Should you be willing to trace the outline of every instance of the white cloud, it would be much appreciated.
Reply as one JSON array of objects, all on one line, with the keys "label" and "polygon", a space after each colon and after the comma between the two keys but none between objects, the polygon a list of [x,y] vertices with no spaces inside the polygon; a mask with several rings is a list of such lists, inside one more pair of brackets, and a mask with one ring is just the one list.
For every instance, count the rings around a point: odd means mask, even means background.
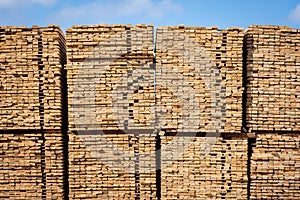
[{"label": "white cloud", "polygon": [[43,6],[51,6],[55,4],[57,0],[0,0],[0,8],[11,8],[27,6],[31,4],[35,4]]},{"label": "white cloud", "polygon": [[94,1],[78,6],[72,6],[66,7],[61,10],[53,15],[52,14],[52,19],[59,21],[71,21],[91,19],[97,19],[97,21],[107,21],[118,18],[123,17],[139,17],[145,19],[156,20],[161,19],[165,16],[170,13],[179,13],[182,9],[180,5],[176,4],[170,0],[160,0],[156,1],[152,0],[118,0],[104,1],[94,0]]},{"label": "white cloud", "polygon": [[289,19],[290,21],[295,23],[300,24],[300,4],[296,6],[296,8],[291,11],[289,15]]}]

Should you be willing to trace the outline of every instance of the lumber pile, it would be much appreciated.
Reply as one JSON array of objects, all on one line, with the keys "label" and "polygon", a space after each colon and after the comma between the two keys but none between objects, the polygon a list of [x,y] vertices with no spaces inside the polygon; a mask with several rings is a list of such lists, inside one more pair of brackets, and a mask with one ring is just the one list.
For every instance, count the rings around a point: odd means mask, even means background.
[{"label": "lumber pile", "polygon": [[68,61],[67,68],[68,72],[69,126],[70,130],[116,130],[153,128],[154,124],[154,69],[151,69],[153,61],[153,25],[138,25],[134,27],[130,25],[92,25],[90,26],[77,26],[67,29],[67,53]]},{"label": "lumber pile", "polygon": [[155,135],[153,131],[155,119],[155,100],[153,58],[153,25],[138,25],[134,27],[130,25],[91,25],[89,26],[77,26],[67,29],[67,63],[69,126],[69,182],[70,188],[69,197],[73,199],[93,198],[110,199],[155,199],[156,195],[155,146]]},{"label": "lumber pile", "polygon": [[298,95],[300,91],[299,81],[300,71],[300,53],[299,49],[300,41],[300,30],[281,26],[252,26],[247,29],[244,41],[245,43],[246,67],[247,73],[246,77],[247,81],[246,119],[248,128],[255,130],[296,131],[300,130],[300,112],[299,107],[300,99]]},{"label": "lumber pile", "polygon": [[65,167],[66,151],[65,147],[66,137],[64,130],[66,127],[66,116],[65,109],[66,101],[65,92],[66,90],[64,74],[64,65],[66,61],[65,45],[65,41],[63,33],[57,25],[50,25],[47,27],[40,27],[36,26],[30,27],[0,26],[0,105],[0,119],[1,149],[2,151],[0,165],[0,170],[3,174],[1,181],[1,187],[3,191],[0,195],[0,198],[27,199],[64,199],[66,189]]},{"label": "lumber pile", "polygon": [[300,199],[300,195],[299,191],[300,185],[300,170],[299,166],[300,160],[300,135],[297,133],[277,133],[272,132],[268,133],[259,133],[256,138],[256,142],[252,144],[253,152],[251,158],[251,174],[250,195],[250,199]]},{"label": "lumber pile", "polygon": [[42,195],[45,190],[44,184],[42,181],[42,166],[42,157],[41,150],[42,146],[41,133],[25,133],[27,134],[12,133],[4,134],[0,133],[0,175],[0,199],[42,199]]},{"label": "lumber pile", "polygon": [[39,111],[40,102],[39,101],[39,82],[40,78],[39,69],[39,61],[41,61],[41,52],[39,49],[41,42],[41,38],[40,31],[38,27],[27,28],[23,27],[2,27],[0,29],[0,38],[1,47],[0,51],[1,83],[1,88],[0,92],[1,104],[0,110],[1,114],[1,129],[5,129],[14,128],[14,129],[31,128],[40,129],[42,121]]},{"label": "lumber pile", "polygon": [[[247,199],[247,138],[239,133],[239,135],[235,134],[235,136],[230,136],[214,138],[196,137],[161,136],[161,143],[162,147],[161,154],[161,198],[164,199]],[[215,143],[210,148],[207,154],[203,154],[204,150],[203,147],[207,141],[212,139],[216,139]]]},{"label": "lumber pile", "polygon": [[252,26],[247,29],[244,39],[246,71],[246,91],[247,95],[246,104],[246,124],[248,129],[253,130],[256,134],[256,142],[252,144],[251,166],[250,199],[299,199],[299,193],[298,189],[300,185],[299,166],[300,159],[299,154],[299,134],[291,131],[299,131],[300,114],[299,105],[300,101],[298,97],[300,90],[298,82],[300,73],[300,54],[299,50],[300,40],[300,30],[282,26]]},{"label": "lumber pile", "polygon": [[73,132],[69,132],[69,181],[70,189],[69,198],[74,199],[133,199],[137,198],[144,199],[155,199],[156,194],[155,181],[155,142],[148,137],[139,137],[133,133],[127,134],[120,132],[114,131],[107,133],[93,131],[93,133],[77,134]]},{"label": "lumber pile", "polygon": [[127,158],[134,158],[135,148],[137,145],[135,138],[127,134],[117,135],[114,134],[110,135],[101,134],[101,132],[91,135],[79,134],[77,135],[71,132],[69,135],[69,183],[70,189],[69,194],[69,198],[74,199],[135,199],[135,161]]},{"label": "lumber pile", "polygon": [[1,117],[0,124],[1,129],[40,129],[44,127],[51,129],[59,129],[62,125],[62,83],[62,65],[65,61],[64,36],[58,26],[50,25],[45,28],[40,28],[36,26],[29,28],[25,27],[5,26],[0,26],[0,43],[1,47],[0,52],[0,94],[1,102],[0,113]]},{"label": "lumber pile", "polygon": [[7,199],[11,198],[16,199],[64,199],[64,193],[65,189],[64,180],[65,167],[64,164],[65,160],[64,153],[64,143],[62,133],[55,131],[50,132],[34,131],[17,131],[1,131],[0,136],[0,150],[1,148],[0,161],[1,176],[0,183],[0,199]]},{"label": "lumber pile", "polygon": [[180,25],[178,26],[159,27],[157,30],[156,41],[156,74],[157,114],[158,126],[168,132],[235,132],[239,133],[242,125],[242,95],[243,91],[242,82],[243,29],[239,28],[229,28],[225,30],[220,30],[216,27],[204,28],[206,27],[187,27]]}]

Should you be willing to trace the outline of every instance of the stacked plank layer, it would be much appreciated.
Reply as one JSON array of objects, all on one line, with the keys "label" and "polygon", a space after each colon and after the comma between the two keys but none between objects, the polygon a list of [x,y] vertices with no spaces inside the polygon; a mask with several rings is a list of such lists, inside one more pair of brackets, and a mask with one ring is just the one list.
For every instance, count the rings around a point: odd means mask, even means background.
[{"label": "stacked plank layer", "polygon": [[[161,142],[162,147],[161,154],[161,199],[247,199],[247,138],[241,135],[240,136],[211,138],[199,137],[189,137],[161,136]],[[214,145],[204,147],[208,140],[215,140]],[[203,154],[208,149],[210,150]]]},{"label": "stacked plank layer", "polygon": [[156,67],[157,121],[157,125],[159,129],[176,132],[233,132],[240,133],[242,122],[242,95],[243,91],[242,82],[242,61],[243,39],[243,30],[239,28],[229,28],[225,30],[220,30],[216,27],[207,28],[203,27],[187,27],[183,26],[165,27],[160,27],[157,29],[156,42]]},{"label": "stacked plank layer", "polygon": [[68,62],[67,66],[68,76],[69,139],[69,182],[70,188],[69,197],[73,199],[95,198],[108,199],[156,199],[155,146],[155,134],[153,130],[155,120],[154,103],[155,105],[153,57],[153,26],[141,25],[134,26],[128,25],[92,25],[90,26],[74,26],[67,30],[67,52]]},{"label": "stacked plank layer", "polygon": [[251,158],[251,176],[250,195],[250,199],[299,199],[300,195],[299,191],[300,185],[300,137],[299,133],[263,133],[257,134],[256,142],[252,144],[252,148],[253,152]]},{"label": "stacked plank layer", "polygon": [[3,134],[1,132],[0,137],[1,142],[0,143],[1,150],[0,159],[1,174],[0,185],[0,199],[42,199],[43,190],[45,190],[45,186],[42,180],[42,155],[41,150],[42,146],[41,133],[35,133],[19,134],[15,133]]},{"label": "stacked plank layer", "polygon": [[63,65],[66,61],[65,52],[65,40],[63,34],[58,26],[52,25],[45,28],[40,28],[35,26],[31,28],[21,27],[8,27],[4,26],[0,27],[0,42],[1,46],[0,53],[0,65],[1,69],[0,73],[1,81],[0,91],[1,105],[0,112],[1,118],[0,125],[2,130],[7,129],[39,129],[43,128],[52,129],[60,129],[63,121],[62,116],[62,75]]},{"label": "stacked plank layer", "polygon": [[130,157],[134,158],[134,150],[138,143],[128,135],[106,135],[99,133],[95,135],[87,134],[89,135],[77,135],[73,133],[69,133],[69,182],[70,190],[69,197],[72,199],[118,199],[124,198],[125,199],[134,199],[136,195],[135,186],[135,165],[134,160],[125,159]]},{"label": "stacked plank layer", "polygon": [[40,78],[39,69],[39,61],[41,61],[42,52],[39,49],[41,40],[40,29],[37,27],[30,28],[8,27],[1,27],[0,32],[1,52],[0,56],[1,78],[1,106],[0,110],[1,114],[1,129],[26,129],[31,128],[40,129],[42,121],[39,110],[40,106],[39,95],[39,82]]},{"label": "stacked plank layer", "polygon": [[61,132],[53,131],[49,132],[37,131],[21,131],[17,130],[15,131],[1,131],[1,141],[0,145],[1,149],[0,164],[2,177],[0,182],[1,188],[0,199],[7,199],[11,198],[15,199],[64,199],[65,189],[65,168],[64,164],[65,160],[64,147],[64,137]]},{"label": "stacked plank layer", "polygon": [[300,41],[300,30],[281,26],[252,26],[247,29],[244,41],[245,42],[246,68],[247,72],[246,79],[247,94],[246,109],[246,115],[247,127],[253,130],[286,131],[298,131],[300,128],[300,108],[299,110],[300,100],[299,96],[300,88],[300,84],[298,80],[300,79],[300,53],[299,49]]},{"label": "stacked plank layer", "polygon": [[143,199],[155,199],[156,195],[155,182],[155,143],[148,136],[139,138],[136,134],[122,134],[115,131],[106,134],[99,132],[95,132],[92,134],[79,134],[69,133],[69,178],[70,192],[69,197],[72,199],[132,199],[138,198]]},{"label": "stacked plank layer", "polygon": [[154,122],[154,71],[151,67],[153,62],[153,26],[139,25],[135,27],[128,25],[93,25],[89,26],[74,26],[67,30],[67,50],[68,62],[67,66],[68,74],[69,118],[69,126],[70,130],[116,130],[153,128]]},{"label": "stacked plank layer", "polygon": [[55,26],[49,26],[40,30],[42,30],[42,67],[40,67],[41,71],[40,84],[40,88],[43,94],[40,94],[42,102],[41,104],[44,108],[44,119],[43,128],[52,130],[55,129],[59,130],[66,127],[64,127],[67,120],[66,106],[67,104],[66,93],[67,87],[66,82],[65,69],[64,69],[66,61],[66,44],[65,37],[63,33],[58,26],[54,25]]},{"label": "stacked plank layer", "polygon": [[[65,44],[65,39],[63,34],[59,27],[55,25],[50,25],[42,28],[35,26],[31,28],[10,26],[1,26],[0,29],[0,85],[0,100],[1,104],[0,109],[0,124],[1,144],[3,151],[1,159],[1,169],[4,177],[1,182],[2,189],[7,191],[0,194],[0,198],[29,199],[64,199],[66,191],[65,179],[65,139],[66,135],[64,132],[66,119],[64,93],[67,87],[62,83],[67,80],[64,77],[64,65],[66,61]],[[15,158],[18,160],[11,160],[7,158]]]}]

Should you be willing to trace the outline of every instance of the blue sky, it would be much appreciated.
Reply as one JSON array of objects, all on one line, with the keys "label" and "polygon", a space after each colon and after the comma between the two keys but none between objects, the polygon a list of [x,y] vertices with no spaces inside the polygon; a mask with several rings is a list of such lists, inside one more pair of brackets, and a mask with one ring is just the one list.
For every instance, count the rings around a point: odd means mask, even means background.
[{"label": "blue sky", "polygon": [[30,26],[34,25],[45,26],[48,24],[59,24],[63,30],[73,25],[106,23],[107,24],[136,24],[140,23],[153,24],[156,26],[169,25],[176,25],[180,24],[202,26],[217,26],[221,28],[236,26],[245,28],[253,24],[258,24],[285,25],[296,28],[300,28],[300,0],[253,0],[249,1],[235,0],[143,0],[0,0],[0,25],[23,25]]}]

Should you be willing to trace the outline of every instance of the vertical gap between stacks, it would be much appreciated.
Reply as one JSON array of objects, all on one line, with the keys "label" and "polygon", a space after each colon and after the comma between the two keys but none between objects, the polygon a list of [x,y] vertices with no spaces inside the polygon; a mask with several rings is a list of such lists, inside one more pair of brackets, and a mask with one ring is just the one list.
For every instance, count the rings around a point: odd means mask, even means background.
[{"label": "vertical gap between stacks", "polygon": [[63,102],[62,108],[63,106],[62,113],[63,111],[62,116],[64,116],[62,127],[63,140],[64,148],[64,198],[67,200],[69,199],[69,168],[68,145],[69,141],[68,132],[68,103],[67,80],[67,70],[66,70],[63,65],[62,76],[62,104]]},{"label": "vertical gap between stacks", "polygon": [[45,134],[43,129],[44,127],[44,101],[43,84],[43,73],[44,65],[42,59],[43,52],[42,35],[42,31],[39,30],[38,47],[38,60],[39,84],[39,113],[40,119],[41,137],[42,141],[41,148],[41,163],[42,183],[43,183],[42,190],[42,199],[46,199],[46,185],[45,160]]},{"label": "vertical gap between stacks", "polygon": [[[247,38],[250,36],[246,33],[245,32],[243,39],[243,56],[242,54],[243,60],[243,69],[242,73],[243,83],[243,90],[244,88],[242,99],[242,132],[246,132],[247,133],[249,132],[248,127],[249,129],[247,122],[247,100],[248,102],[247,95],[247,68],[247,60],[250,55],[249,54],[247,47],[248,41],[253,44],[253,38]],[[251,197],[251,188],[250,190],[251,184],[251,159],[253,151],[253,146],[255,143],[255,138],[248,138],[248,150],[247,155],[248,153],[247,168],[247,199],[249,200]]]},{"label": "vertical gap between stacks", "polygon": [[69,200],[69,156],[68,158],[69,152],[68,146],[69,142],[68,129],[68,122],[69,124],[68,117],[68,92],[67,75],[67,71],[65,67],[67,63],[66,52],[67,51],[66,46],[66,40],[65,42],[66,36],[66,32],[60,32],[61,36],[60,41],[61,43],[59,52],[61,56],[60,55],[61,75],[62,73],[61,80],[61,100],[62,104],[61,106],[62,108],[61,113],[63,117],[62,118],[62,122],[61,126],[62,126],[61,132],[62,130],[63,144],[64,148],[63,149],[63,155],[64,161],[63,165],[64,171],[63,176],[64,176],[63,180],[64,198],[65,200]]},{"label": "vertical gap between stacks", "polygon": [[156,160],[156,187],[157,191],[156,195],[158,200],[162,199],[161,198],[161,140],[159,135],[157,135],[156,138],[156,152],[155,150],[156,156],[155,154]]},{"label": "vertical gap between stacks", "polygon": [[251,192],[250,188],[251,184],[251,159],[253,151],[253,146],[255,145],[256,141],[256,139],[254,138],[248,138],[248,152],[247,169],[247,176],[248,180],[247,185],[247,199],[250,200],[251,196]]}]

